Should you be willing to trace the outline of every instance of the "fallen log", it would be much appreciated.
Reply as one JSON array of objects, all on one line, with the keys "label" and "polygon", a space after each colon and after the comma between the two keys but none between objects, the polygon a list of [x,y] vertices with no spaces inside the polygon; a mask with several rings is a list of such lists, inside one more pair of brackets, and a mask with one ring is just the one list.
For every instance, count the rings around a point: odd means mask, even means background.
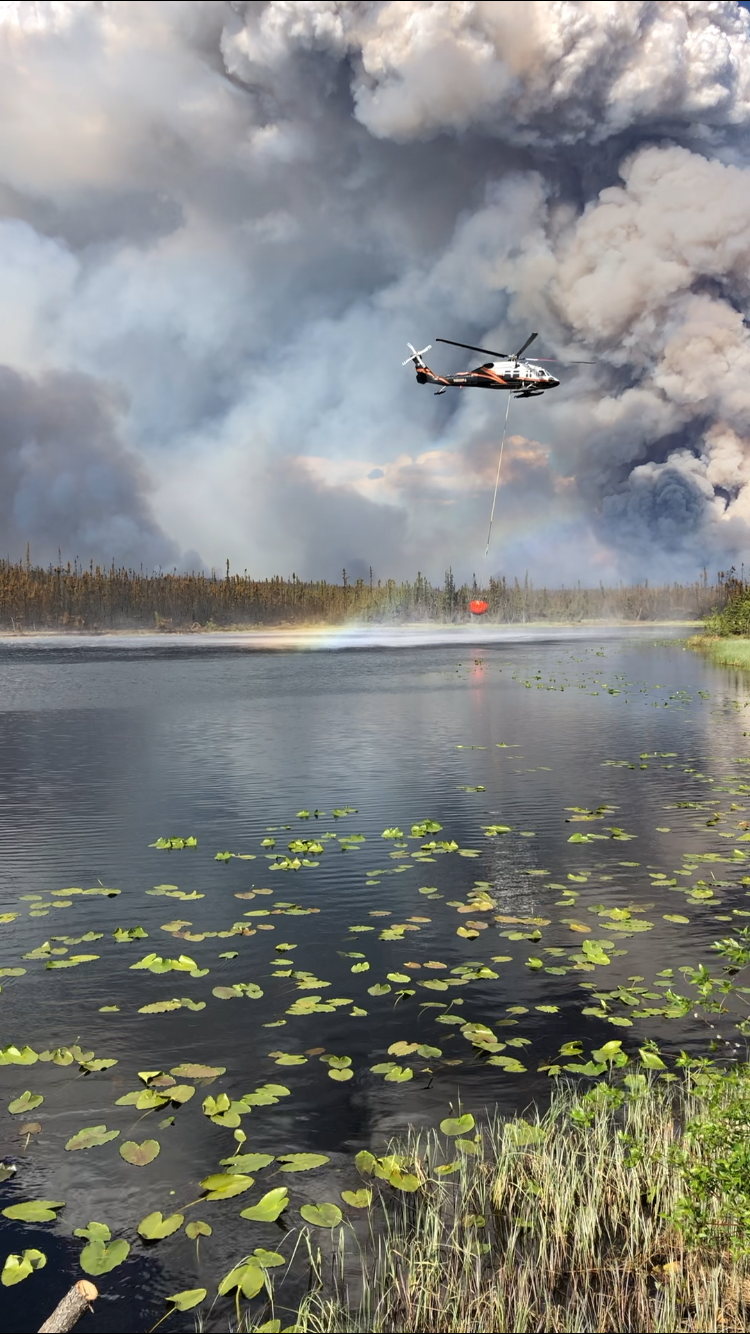
[{"label": "fallen log", "polygon": [[98,1290],[93,1283],[82,1279],[73,1285],[48,1318],[40,1327],[39,1334],[65,1334],[73,1328],[81,1316],[91,1305],[98,1295]]}]

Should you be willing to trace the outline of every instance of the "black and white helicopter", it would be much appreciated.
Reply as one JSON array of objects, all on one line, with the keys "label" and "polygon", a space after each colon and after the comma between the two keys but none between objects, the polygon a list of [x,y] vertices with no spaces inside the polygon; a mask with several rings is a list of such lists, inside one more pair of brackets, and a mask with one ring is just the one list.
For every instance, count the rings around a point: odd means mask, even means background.
[{"label": "black and white helicopter", "polygon": [[[423,360],[424,354],[432,348],[431,344],[419,351],[407,343],[412,355],[401,364],[406,365],[412,362],[415,366],[417,383],[422,384],[428,383],[438,386],[434,393],[443,395],[449,387],[466,388],[484,388],[510,391],[516,398],[529,398],[539,396],[547,390],[557,387],[560,382],[539,363],[521,360],[522,355],[539,334],[533,332],[515,354],[508,354],[440,338],[435,341],[487,354],[496,359],[467,371],[445,376],[434,373]],[[541,361],[562,363],[558,359],[542,358]],[[588,360],[564,364],[595,364]]]}]

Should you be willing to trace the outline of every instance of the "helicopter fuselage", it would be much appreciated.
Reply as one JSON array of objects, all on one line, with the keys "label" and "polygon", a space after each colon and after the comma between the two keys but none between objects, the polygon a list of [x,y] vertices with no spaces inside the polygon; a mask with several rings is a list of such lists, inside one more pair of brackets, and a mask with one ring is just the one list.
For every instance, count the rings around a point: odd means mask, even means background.
[{"label": "helicopter fuselage", "polygon": [[437,393],[445,392],[449,387],[464,388],[483,388],[508,391],[519,397],[537,396],[547,390],[558,386],[560,382],[542,367],[531,363],[510,359],[503,361],[488,362],[467,371],[445,376],[434,373],[423,361],[415,366],[417,383],[438,385]]}]

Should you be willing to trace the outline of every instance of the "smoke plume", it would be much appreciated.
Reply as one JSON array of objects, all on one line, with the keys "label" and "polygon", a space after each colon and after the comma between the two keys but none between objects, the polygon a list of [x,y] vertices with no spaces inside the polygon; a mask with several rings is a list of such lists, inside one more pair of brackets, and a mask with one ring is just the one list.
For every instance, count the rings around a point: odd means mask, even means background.
[{"label": "smoke plume", "polygon": [[[319,577],[414,574],[529,572],[537,579],[685,578],[742,560],[750,549],[750,202],[750,15],[732,0],[397,1],[79,0],[75,3],[0,3],[0,271],[5,298],[0,343],[0,547],[17,556],[29,540],[36,556],[171,566],[195,563]],[[481,557],[506,404],[503,395],[451,392],[436,399],[401,364],[408,340],[422,346],[440,336],[512,351],[537,329],[539,355],[596,364],[559,366],[560,387],[539,399],[513,402],[491,562]],[[426,358],[437,370],[465,369],[473,355],[439,345]]]}]

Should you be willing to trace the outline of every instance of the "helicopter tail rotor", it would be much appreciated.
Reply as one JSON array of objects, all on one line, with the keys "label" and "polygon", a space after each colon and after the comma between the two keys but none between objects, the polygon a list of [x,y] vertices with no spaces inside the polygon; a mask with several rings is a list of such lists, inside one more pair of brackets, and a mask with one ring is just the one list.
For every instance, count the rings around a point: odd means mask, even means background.
[{"label": "helicopter tail rotor", "polygon": [[432,345],[428,345],[420,351],[416,350],[411,343],[407,343],[412,355],[401,363],[404,367],[412,361],[416,366],[419,367],[425,365],[422,359],[424,354],[431,349]]}]

